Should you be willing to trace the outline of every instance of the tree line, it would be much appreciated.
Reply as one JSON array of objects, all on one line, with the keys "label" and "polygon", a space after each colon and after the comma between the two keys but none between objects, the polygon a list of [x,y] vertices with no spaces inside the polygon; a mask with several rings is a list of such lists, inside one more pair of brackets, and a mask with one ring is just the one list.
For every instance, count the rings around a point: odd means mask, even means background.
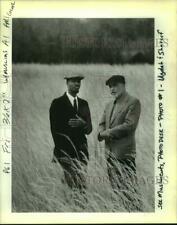
[{"label": "tree line", "polygon": [[12,25],[13,29],[12,38],[13,43],[12,52],[13,63],[42,63],[49,64],[72,63],[107,63],[111,64],[128,63],[154,63],[154,19],[59,19],[33,19],[15,18]]}]

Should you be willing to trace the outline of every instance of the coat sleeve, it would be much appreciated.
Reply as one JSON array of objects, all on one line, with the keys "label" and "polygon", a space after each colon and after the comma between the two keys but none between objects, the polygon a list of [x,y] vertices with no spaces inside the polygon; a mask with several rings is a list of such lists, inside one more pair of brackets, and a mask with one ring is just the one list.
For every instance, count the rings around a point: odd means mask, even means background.
[{"label": "coat sleeve", "polygon": [[54,99],[50,107],[49,114],[50,122],[50,126],[52,135],[55,145],[57,145],[58,141],[58,137],[57,133],[66,133],[66,129],[67,129],[65,121],[63,115],[59,109],[61,107],[58,107],[56,99]]},{"label": "coat sleeve", "polygon": [[85,118],[86,122],[85,120],[86,124],[83,129],[84,129],[84,133],[88,135],[89,134],[92,132],[92,126],[91,115],[88,103],[86,101],[86,113]]},{"label": "coat sleeve", "polygon": [[128,108],[127,115],[126,113],[125,119],[123,123],[116,126],[110,129],[109,130],[110,134],[112,137],[113,138],[118,139],[128,135],[134,131],[135,131],[139,120],[141,109],[140,101],[139,100],[135,100]]},{"label": "coat sleeve", "polygon": [[51,131],[54,142],[55,142],[56,136],[57,128],[56,124],[57,126],[57,114],[55,100],[53,100],[52,104],[51,104],[49,112],[50,124]]}]

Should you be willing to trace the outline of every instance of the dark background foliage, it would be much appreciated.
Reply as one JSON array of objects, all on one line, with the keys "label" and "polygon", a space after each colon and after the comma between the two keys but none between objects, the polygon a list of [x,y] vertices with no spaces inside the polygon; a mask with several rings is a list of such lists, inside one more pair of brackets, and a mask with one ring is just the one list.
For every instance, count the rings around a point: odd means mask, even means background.
[{"label": "dark background foliage", "polygon": [[50,19],[34,18],[32,19],[16,18],[13,21],[13,63],[38,63],[49,64],[72,63],[107,63],[111,64],[130,63],[148,63],[152,64],[154,61],[154,19],[82,19]]}]

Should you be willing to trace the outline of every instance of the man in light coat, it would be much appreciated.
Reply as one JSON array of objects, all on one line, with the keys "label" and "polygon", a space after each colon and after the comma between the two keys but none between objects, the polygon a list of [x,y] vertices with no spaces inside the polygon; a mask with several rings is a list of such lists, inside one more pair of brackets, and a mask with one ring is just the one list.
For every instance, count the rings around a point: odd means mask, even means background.
[{"label": "man in light coat", "polygon": [[[103,114],[99,124],[98,141],[105,141],[106,155],[107,159],[108,173],[111,184],[113,189],[117,189],[117,185],[120,189],[121,184],[120,180],[116,180],[118,175],[119,179],[125,171],[136,176],[136,166],[135,162],[136,152],[136,148],[135,133],[138,123],[140,115],[141,109],[140,102],[137,98],[133,97],[127,93],[125,85],[125,78],[120,75],[114,75],[106,81],[106,85],[108,85],[110,89],[110,93],[115,98],[109,102],[106,106]],[[123,174],[123,180],[125,177]]]}]

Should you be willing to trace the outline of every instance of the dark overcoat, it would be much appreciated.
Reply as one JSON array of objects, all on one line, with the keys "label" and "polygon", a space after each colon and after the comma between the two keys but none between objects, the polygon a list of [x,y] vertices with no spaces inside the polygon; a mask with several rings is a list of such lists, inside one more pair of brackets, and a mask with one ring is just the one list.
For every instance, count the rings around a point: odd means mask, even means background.
[{"label": "dark overcoat", "polygon": [[[65,92],[65,94],[58,98],[53,100],[50,109],[50,119],[51,131],[55,146],[54,149],[54,158],[59,160],[63,157],[68,156],[72,158],[75,158],[79,159],[83,156],[87,158],[89,157],[87,143],[86,135],[90,134],[92,130],[91,116],[89,107],[88,102],[78,97],[78,112],[76,112]],[[83,127],[75,128],[69,127],[68,123],[71,118],[76,118],[76,114],[83,119],[87,124]]]}]

